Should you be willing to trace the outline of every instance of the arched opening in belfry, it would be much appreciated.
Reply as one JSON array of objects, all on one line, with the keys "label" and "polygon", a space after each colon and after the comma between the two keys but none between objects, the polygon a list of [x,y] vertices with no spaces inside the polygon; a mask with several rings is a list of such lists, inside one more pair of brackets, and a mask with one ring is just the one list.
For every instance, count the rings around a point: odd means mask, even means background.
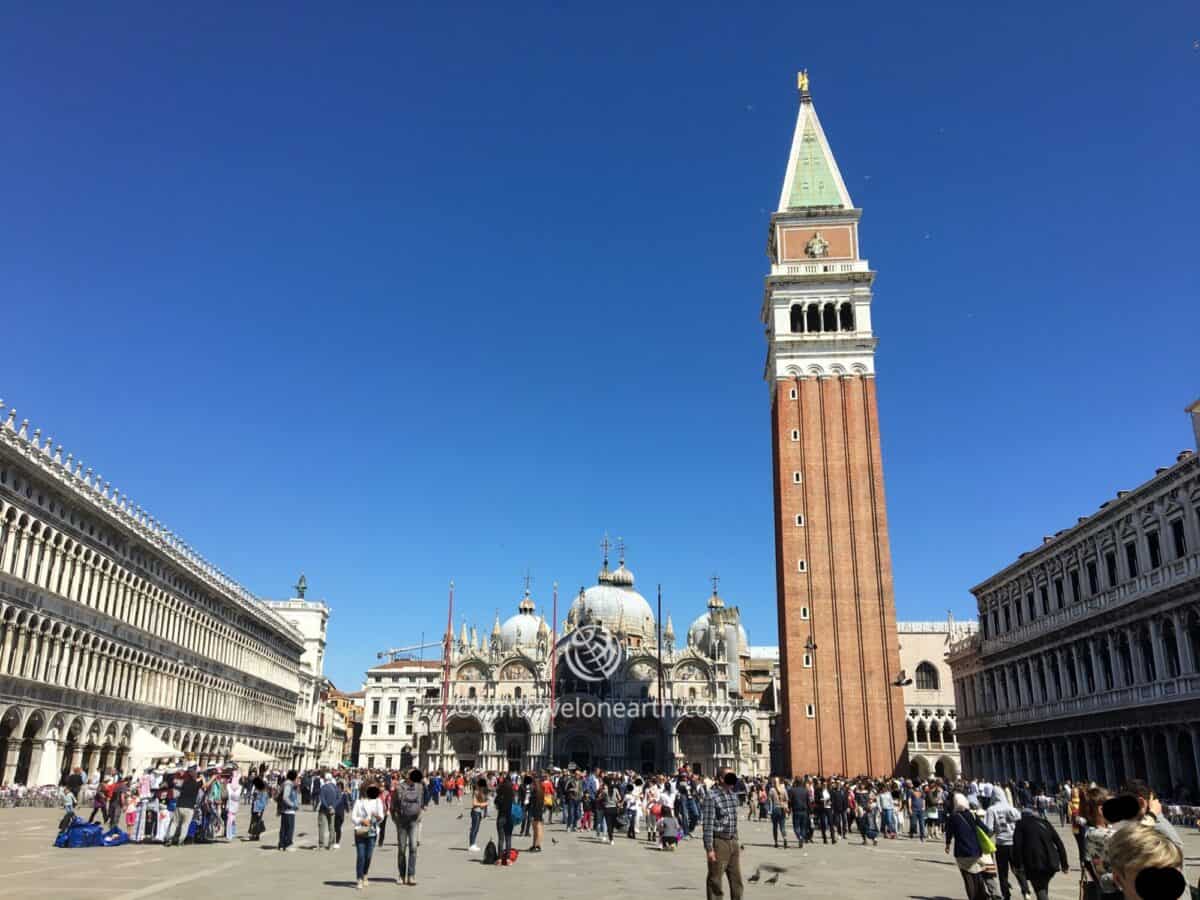
[{"label": "arched opening in belfry", "polygon": [[850,302],[846,302],[841,305],[839,312],[840,324],[841,330],[851,332],[855,330],[855,322],[853,306]]},{"label": "arched opening in belfry", "polygon": [[822,324],[824,332],[836,332],[838,327],[836,306],[832,303],[826,303],[823,308],[823,320]]},{"label": "arched opening in belfry", "polygon": [[806,330],[810,333],[817,333],[821,332],[821,324],[820,307],[816,304],[809,304],[806,309]]},{"label": "arched opening in belfry", "polygon": [[793,333],[803,333],[804,329],[804,310],[802,306],[798,304],[790,307],[790,331]]}]

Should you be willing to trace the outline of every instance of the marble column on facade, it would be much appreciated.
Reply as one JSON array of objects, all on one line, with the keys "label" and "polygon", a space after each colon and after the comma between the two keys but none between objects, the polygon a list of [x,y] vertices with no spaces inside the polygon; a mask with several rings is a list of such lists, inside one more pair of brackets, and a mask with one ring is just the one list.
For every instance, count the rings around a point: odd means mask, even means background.
[{"label": "marble column on facade", "polygon": [[4,757],[5,763],[3,770],[0,774],[0,781],[9,786],[14,783],[21,743],[20,739],[16,738],[8,738],[7,743],[6,752]]},{"label": "marble column on facade", "polygon": [[1188,637],[1187,624],[1187,616],[1185,610],[1177,610],[1172,613],[1174,628],[1174,633],[1182,674],[1194,674],[1197,670],[1197,661],[1194,656],[1191,642]]},{"label": "marble column on facade", "polygon": [[1162,681],[1167,678],[1169,669],[1166,664],[1163,629],[1163,620],[1158,616],[1149,621],[1149,631],[1156,675],[1156,680]]},{"label": "marble column on facade", "polygon": [[1133,756],[1133,735],[1126,731],[1122,731],[1118,736],[1121,740],[1121,763],[1126,771],[1126,780],[1133,778],[1137,778],[1141,773],[1134,767]]},{"label": "marble column on facade", "polygon": [[1110,790],[1115,791],[1119,788],[1116,775],[1115,756],[1117,749],[1114,745],[1115,737],[1107,732],[1100,732],[1100,740],[1105,784]]},{"label": "marble column on facade", "polygon": [[1178,751],[1177,732],[1173,729],[1165,729],[1168,769],[1169,777],[1164,783],[1164,787],[1171,790],[1165,796],[1173,796],[1174,787],[1184,782],[1185,777]]}]

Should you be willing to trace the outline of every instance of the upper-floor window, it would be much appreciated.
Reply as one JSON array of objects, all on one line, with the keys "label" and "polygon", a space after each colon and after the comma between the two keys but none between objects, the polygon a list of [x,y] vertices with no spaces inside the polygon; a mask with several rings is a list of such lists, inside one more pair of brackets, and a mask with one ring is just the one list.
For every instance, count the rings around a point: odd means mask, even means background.
[{"label": "upper-floor window", "polygon": [[1032,621],[1036,618],[1036,609],[1034,593],[1031,591],[1026,594],[1026,600],[1029,620]]},{"label": "upper-floor window", "polygon": [[1128,571],[1130,578],[1136,577],[1139,573],[1139,561],[1136,542],[1132,541],[1125,544],[1125,548]]},{"label": "upper-floor window", "polygon": [[1011,622],[1010,611],[1008,605],[1003,606],[1004,631],[1007,632],[1011,630]]},{"label": "upper-floor window", "polygon": [[1071,588],[1072,602],[1079,603],[1081,599],[1081,593],[1079,571],[1076,569],[1072,569],[1069,574]]},{"label": "upper-floor window", "polygon": [[1173,520],[1170,524],[1174,553],[1176,558],[1180,558],[1186,555],[1187,549],[1183,518]]},{"label": "upper-floor window", "polygon": [[389,714],[391,717],[395,717],[397,713],[398,709],[398,699],[391,699],[389,705]]},{"label": "upper-floor window", "polygon": [[915,675],[915,680],[917,689],[922,690],[935,690],[939,689],[939,676],[935,666],[927,661],[923,661],[918,665]]},{"label": "upper-floor window", "polygon": [[1099,592],[1099,588],[1097,566],[1095,560],[1089,560],[1086,564],[1086,572],[1088,581],[1089,595],[1093,596]]},{"label": "upper-floor window", "polygon": [[1111,550],[1105,552],[1105,563],[1109,589],[1118,583],[1119,579],[1116,553]]},{"label": "upper-floor window", "polygon": [[380,700],[376,699],[372,701],[372,716],[378,716],[380,712]]},{"label": "upper-floor window", "polygon": [[803,307],[797,304],[790,307],[790,331],[793,333],[802,333],[804,330],[804,312]]},{"label": "upper-floor window", "polygon": [[1054,585],[1057,609],[1062,609],[1064,605],[1064,588],[1062,578],[1054,578]]},{"label": "upper-floor window", "polygon": [[1162,564],[1160,540],[1158,531],[1152,531],[1147,534],[1147,542],[1149,554],[1150,568],[1157,568]]},{"label": "upper-floor window", "polygon": [[1041,585],[1039,588],[1041,607],[1043,615],[1049,614],[1049,607],[1048,590],[1046,585]]}]

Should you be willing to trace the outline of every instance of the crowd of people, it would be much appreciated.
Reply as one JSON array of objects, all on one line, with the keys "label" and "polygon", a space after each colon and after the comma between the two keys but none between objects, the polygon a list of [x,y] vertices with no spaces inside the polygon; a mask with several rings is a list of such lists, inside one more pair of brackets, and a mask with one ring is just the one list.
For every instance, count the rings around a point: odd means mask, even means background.
[{"label": "crowd of people", "polygon": [[[1172,900],[1184,893],[1182,841],[1154,793],[1141,781],[1129,781],[1116,793],[1096,784],[1066,784],[1052,790],[1024,782],[1001,784],[968,780],[819,777],[742,777],[723,769],[714,779],[683,769],[671,776],[568,767],[528,773],[384,771],[342,769],[283,773],[225,765],[201,770],[194,766],[148,769],[139,774],[108,773],[87,778],[76,768],[60,787],[66,829],[90,805],[88,820],[124,830],[133,842],[158,842],[167,847],[236,839],[243,800],[251,811],[246,841],[262,840],[268,808],[275,808],[280,852],[295,851],[295,814],[309,805],[317,815],[319,849],[339,850],[348,817],[356,850],[356,884],[365,888],[375,850],[384,846],[390,822],[397,851],[398,882],[414,886],[423,812],[432,805],[461,805],[469,850],[486,863],[510,866],[519,852],[542,853],[545,825],[557,822],[566,830],[612,845],[618,838],[649,841],[668,852],[699,836],[708,862],[708,898],[741,897],[739,820],[770,822],[772,846],[785,851],[858,838],[864,845],[886,840],[940,841],[959,867],[968,900],[1011,899],[1013,878],[1022,900],[1047,900],[1051,878],[1070,869],[1071,856],[1051,818],[1070,826],[1081,875],[1080,895],[1088,900]],[[514,849],[514,836],[530,838],[523,852]],[[483,825],[494,818],[494,836]]]}]

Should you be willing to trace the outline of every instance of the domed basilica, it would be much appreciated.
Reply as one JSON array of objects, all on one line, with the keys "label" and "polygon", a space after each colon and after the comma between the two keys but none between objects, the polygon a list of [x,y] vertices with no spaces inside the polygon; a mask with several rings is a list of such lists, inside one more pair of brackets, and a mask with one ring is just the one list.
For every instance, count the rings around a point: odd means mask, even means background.
[{"label": "domed basilica", "polygon": [[[527,770],[556,765],[601,766],[610,770],[673,771],[683,766],[710,776],[722,764],[751,775],[770,772],[778,658],[772,647],[756,659],[736,606],[727,606],[714,585],[705,610],[688,628],[680,648],[668,614],[660,633],[652,605],[636,590],[634,575],[625,565],[623,547],[617,569],[609,569],[606,541],[604,562],[594,585],[582,590],[571,604],[558,634],[537,610],[528,585],[514,615],[502,621],[498,614],[486,639],[466,622],[451,643],[449,700],[443,709],[441,691],[433,691],[417,711],[417,743],[421,766],[445,769]],[[600,678],[579,670],[566,658],[573,640],[599,633],[620,648],[609,656],[615,668]]]}]

